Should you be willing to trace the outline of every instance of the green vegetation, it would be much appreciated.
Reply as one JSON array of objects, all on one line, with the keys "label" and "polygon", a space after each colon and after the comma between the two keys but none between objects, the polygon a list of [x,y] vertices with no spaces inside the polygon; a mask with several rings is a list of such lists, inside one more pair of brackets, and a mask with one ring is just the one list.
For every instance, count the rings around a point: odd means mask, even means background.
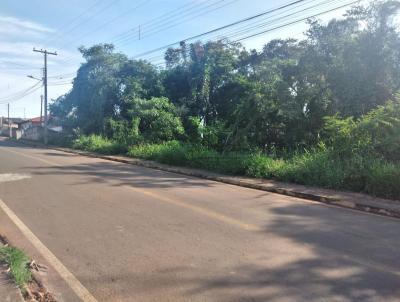
[{"label": "green vegetation", "polygon": [[143,143],[139,141],[128,146],[97,135],[81,136],[73,142],[74,148],[106,154],[123,154],[128,150],[127,155],[137,158],[152,160],[167,164],[205,169],[212,171],[236,175],[244,175],[260,178],[271,178],[284,181],[335,189],[342,189],[368,193],[374,195],[389,198],[395,198],[400,196],[399,178],[400,174],[400,165],[398,159],[400,148],[400,101],[395,103],[390,102],[385,106],[381,106],[357,120],[351,118],[341,119],[334,117],[327,118],[324,130],[327,139],[311,150],[286,154],[264,154],[260,152],[229,152],[221,153],[200,144],[176,141],[169,141],[161,143]]},{"label": "green vegetation", "polygon": [[372,157],[353,156],[347,159],[338,158],[334,149],[328,149],[324,147],[300,154],[296,154],[286,159],[272,157],[260,154],[231,153],[223,154],[198,146],[181,143],[174,141],[169,143],[140,145],[131,147],[128,154],[133,157],[152,160],[167,164],[200,168],[223,173],[261,178],[270,178],[278,180],[335,189],[341,189],[367,193],[387,198],[398,198],[400,194],[399,180],[400,174],[400,164],[377,159]]},{"label": "green vegetation", "polygon": [[334,19],[326,24],[310,19],[306,39],[278,39],[267,42],[261,50],[246,49],[241,44],[225,40],[185,43],[165,51],[165,68],[159,68],[144,60],[134,60],[114,51],[113,45],[105,44],[79,48],[86,62],[79,68],[71,91],[51,104],[51,112],[62,124],[68,138],[75,148],[107,154],[125,154],[170,164],[201,168],[226,173],[271,178],[303,184],[355,191],[391,198],[399,198],[400,134],[400,100],[396,96],[400,88],[400,36],[394,17],[400,9],[400,2],[387,0],[374,2],[367,7],[358,6],[350,9],[342,19]]},{"label": "green vegetation", "polygon": [[24,252],[14,247],[10,247],[0,247],[0,261],[4,261],[8,264],[12,278],[14,279],[17,285],[21,288],[28,282],[31,281],[32,276],[30,271],[28,267],[29,258],[24,254]]},{"label": "green vegetation", "polygon": [[89,136],[81,136],[77,139],[73,141],[72,147],[81,150],[93,152],[97,152],[103,154],[121,154],[126,152],[126,146],[116,141],[111,140],[106,138],[104,138],[98,135],[91,135]]}]

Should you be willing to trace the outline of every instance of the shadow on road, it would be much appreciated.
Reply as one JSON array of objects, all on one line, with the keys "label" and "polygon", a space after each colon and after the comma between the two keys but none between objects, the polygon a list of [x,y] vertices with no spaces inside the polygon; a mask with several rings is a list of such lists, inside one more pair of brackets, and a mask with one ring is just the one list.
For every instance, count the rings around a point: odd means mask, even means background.
[{"label": "shadow on road", "polygon": [[[358,302],[389,302],[400,301],[400,280],[398,256],[400,245],[399,224],[394,221],[379,219],[370,219],[371,227],[376,229],[368,236],[368,232],[359,232],[358,238],[354,239],[357,229],[366,227],[364,223],[368,222],[368,216],[353,225],[349,225],[349,217],[329,217],[329,212],[322,208],[326,213],[320,216],[319,210],[304,211],[303,206],[289,205],[273,209],[277,218],[266,224],[265,231],[256,236],[263,236],[266,244],[265,252],[259,250],[259,245],[254,246],[257,261],[251,261],[244,258],[240,266],[222,266],[217,258],[214,266],[191,266],[184,262],[179,266],[158,269],[152,272],[136,274],[134,267],[131,274],[116,273],[115,275],[100,276],[95,279],[81,279],[92,287],[118,282],[122,290],[112,298],[130,301],[131,297],[122,289],[131,288],[138,297],[149,297],[156,292],[170,293],[182,288],[180,295],[186,297],[181,301],[217,301],[221,302],[252,301],[274,301],[317,302],[323,301]],[[310,248],[311,253],[282,261],[284,255],[270,252],[274,251],[275,237],[284,238],[290,241],[293,246]],[[386,233],[377,234],[389,227]],[[203,299],[194,297],[213,297]]]},{"label": "shadow on road", "polygon": [[213,293],[220,296],[219,301],[341,301],[367,302],[380,301],[400,301],[400,263],[398,259],[400,248],[400,225],[398,221],[363,214],[355,219],[351,212],[342,216],[330,216],[330,211],[323,207],[306,206],[293,204],[277,207],[272,210],[276,218],[265,224],[265,232],[260,233],[268,243],[270,236],[289,239],[294,246],[304,246],[312,250],[312,255],[304,257],[301,255],[280,265],[274,265],[281,261],[279,254],[272,254],[266,249],[264,254],[260,254],[257,262],[251,262],[235,267],[227,267],[224,274],[209,275],[203,278],[184,277],[190,275],[193,268],[183,267],[157,272],[161,285],[168,286],[170,276],[182,276],[176,283],[187,285],[191,289],[186,292],[187,297]]},{"label": "shadow on road", "polygon": [[[215,259],[209,259],[199,252],[192,255],[194,260],[205,264],[194,266],[185,262],[180,265],[165,263],[152,271],[137,273],[134,267],[121,270],[111,269],[95,278],[87,276],[76,276],[87,286],[100,291],[115,282],[118,289],[110,299],[130,301],[132,293],[141,297],[151,297],[154,293],[165,292],[167,297],[172,292],[185,297],[183,301],[313,301],[352,301],[356,302],[400,301],[400,222],[393,219],[358,213],[347,210],[300,202],[293,199],[293,203],[264,203],[259,209],[265,217],[261,232],[250,232],[243,234],[228,233],[219,244],[226,248],[227,255],[220,255]],[[23,168],[35,175],[49,175],[72,176],[73,185],[100,183],[116,186],[129,186],[149,188],[173,188],[177,189],[186,187],[211,188],[218,185],[217,183],[142,167],[93,159],[84,163],[69,164],[62,166],[48,166],[38,165]],[[241,258],[236,266],[224,260],[230,252],[235,253]],[[269,199],[270,195],[265,195],[249,190],[252,200]],[[46,155],[63,158],[64,154],[49,151]],[[237,243],[244,237],[249,243]],[[241,256],[244,248],[249,255]],[[64,155],[72,159],[74,155]],[[247,210],[244,203],[243,211]]]},{"label": "shadow on road", "polygon": [[171,187],[175,188],[184,187],[208,187],[213,185],[212,182],[168,172],[120,163],[108,162],[96,162],[94,163],[89,163],[60,166],[37,166],[25,167],[25,169],[32,170],[34,175],[50,175],[73,176],[80,176],[75,178],[75,185],[79,185],[93,183],[102,183],[114,186],[130,186],[148,188],[166,188]]}]

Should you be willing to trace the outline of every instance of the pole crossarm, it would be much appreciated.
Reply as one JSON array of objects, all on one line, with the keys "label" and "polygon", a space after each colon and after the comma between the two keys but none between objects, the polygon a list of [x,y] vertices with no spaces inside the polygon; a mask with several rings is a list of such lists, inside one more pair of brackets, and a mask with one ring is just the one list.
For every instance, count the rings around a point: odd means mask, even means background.
[{"label": "pole crossarm", "polygon": [[46,50],[33,48],[33,51],[36,52],[44,53],[52,55],[58,55],[57,52],[51,52]]}]

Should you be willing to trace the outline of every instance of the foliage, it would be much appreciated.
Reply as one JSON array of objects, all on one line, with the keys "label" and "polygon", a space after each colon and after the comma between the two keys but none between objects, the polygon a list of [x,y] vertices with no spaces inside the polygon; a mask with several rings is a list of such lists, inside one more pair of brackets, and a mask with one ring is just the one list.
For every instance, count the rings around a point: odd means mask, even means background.
[{"label": "foliage", "polygon": [[76,149],[92,152],[97,152],[103,154],[121,154],[126,153],[126,146],[120,143],[103,137],[98,135],[91,135],[87,136],[81,136],[73,141],[72,147]]},{"label": "foliage", "polygon": [[134,99],[130,101],[128,113],[134,122],[135,120],[133,131],[140,134],[146,140],[152,142],[159,142],[171,140],[182,137],[184,133],[184,129],[180,118],[177,116],[175,107],[166,97],[156,98],[154,97],[148,100],[140,99]]},{"label": "foliage", "polygon": [[352,117],[341,119],[336,116],[326,117],[325,134],[327,142],[334,148],[336,156],[342,157],[345,156],[351,156],[355,154],[362,156],[366,156],[394,161],[400,160],[400,98],[393,102],[388,102],[385,106],[381,106],[356,120]]},{"label": "foliage", "polygon": [[337,159],[333,150],[322,147],[302,154],[295,154],[287,159],[277,159],[266,155],[235,152],[224,154],[197,145],[187,144],[176,141],[171,141],[163,144],[151,144],[132,146],[127,153],[133,157],[154,160],[162,163],[203,169],[237,175],[245,175],[260,178],[272,178],[278,180],[333,189],[338,189],[369,193],[373,195],[388,198],[398,198],[400,194],[399,178],[400,174],[400,164],[368,157],[354,156],[350,158]]},{"label": "foliage", "polygon": [[186,135],[186,139],[190,142],[195,143],[199,143],[201,142],[204,131],[204,127],[202,126],[200,118],[199,118],[195,116],[188,116],[187,118],[183,119],[183,121],[184,131]]},{"label": "foliage", "polygon": [[76,148],[107,153],[123,153],[129,148],[130,154],[165,162],[260,177],[270,177],[286,181],[367,192],[384,196],[395,196],[396,172],[400,158],[400,109],[396,94],[400,89],[400,36],[395,16],[400,9],[399,1],[386,0],[373,2],[368,6],[353,6],[342,18],[323,23],[315,19],[309,20],[309,26],[304,39],[277,39],[267,42],[261,50],[247,49],[238,43],[226,40],[188,43],[183,42],[165,52],[165,68],[159,68],[144,60],[134,60],[114,51],[113,45],[102,44],[79,48],[85,61],[78,70],[72,90],[51,104],[51,112],[62,124],[71,137],[77,134],[83,135],[73,142]]},{"label": "foliage", "polygon": [[201,145],[184,143],[177,141],[171,141],[161,144],[145,144],[131,147],[128,152],[129,156],[146,159],[154,160],[163,163],[182,166],[187,166],[195,168],[201,168],[214,171],[232,174],[244,174],[245,172],[243,162],[251,155],[236,153],[232,153],[223,155],[211,149],[209,149]]},{"label": "foliage", "polygon": [[25,284],[31,280],[32,276],[30,271],[28,267],[29,259],[24,252],[14,247],[4,246],[6,247],[0,247],[0,260],[6,262],[10,269],[10,272],[12,277],[20,288],[23,288]]},{"label": "foliage", "polygon": [[132,125],[126,120],[117,120],[110,118],[105,121],[105,135],[109,138],[121,144],[126,145],[132,144],[139,141],[140,139],[137,126],[136,127],[134,123],[137,121],[135,120],[132,121]]}]

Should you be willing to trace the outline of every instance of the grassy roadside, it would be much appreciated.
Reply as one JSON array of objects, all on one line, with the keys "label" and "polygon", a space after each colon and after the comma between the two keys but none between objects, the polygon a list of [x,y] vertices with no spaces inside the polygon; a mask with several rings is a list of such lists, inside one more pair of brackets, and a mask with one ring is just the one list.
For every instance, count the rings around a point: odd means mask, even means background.
[{"label": "grassy roadside", "polygon": [[223,154],[200,145],[191,144],[177,141],[171,141],[159,144],[142,144],[129,146],[124,146],[117,142],[96,135],[78,137],[74,142],[73,147],[77,149],[105,154],[121,154],[136,158],[151,160],[166,164],[196,168],[233,175],[242,175],[250,177],[272,179],[287,182],[333,189],[367,193],[374,196],[393,199],[400,199],[400,163],[379,158],[375,156],[354,154],[347,156],[341,156],[334,149],[321,147],[301,153],[296,153],[280,158],[259,153],[232,152]]},{"label": "grassy roadside", "polygon": [[4,247],[0,247],[0,261],[4,261],[8,266],[10,270],[10,274],[13,279],[20,289],[23,291],[26,284],[32,280],[32,275],[30,270],[28,266],[29,258],[23,251],[18,249],[14,247],[6,246],[2,246]]},{"label": "grassy roadside", "polygon": [[331,189],[361,192],[380,197],[394,199],[400,199],[400,164],[369,156],[362,156],[354,155],[350,157],[341,157],[330,148],[321,148],[298,154],[293,154],[284,158],[278,158],[259,153],[231,153],[223,154],[199,146],[186,144],[174,141],[162,144],[150,144],[133,146],[129,148],[128,155],[132,157],[153,160],[161,163],[198,168],[234,175],[243,175],[256,178],[274,179],[285,182],[321,187]]}]

